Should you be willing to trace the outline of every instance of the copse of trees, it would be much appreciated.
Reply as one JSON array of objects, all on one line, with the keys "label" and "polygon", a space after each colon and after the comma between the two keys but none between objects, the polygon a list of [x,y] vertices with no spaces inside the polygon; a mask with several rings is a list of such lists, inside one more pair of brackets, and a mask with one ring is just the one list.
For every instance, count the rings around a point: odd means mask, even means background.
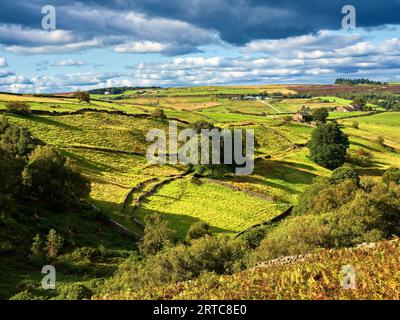
[{"label": "copse of trees", "polygon": [[342,132],[337,123],[332,122],[330,123],[323,123],[319,124],[312,134],[311,139],[308,143],[308,146],[310,154],[310,158],[318,164],[324,167],[332,170],[337,168],[344,164],[346,157],[347,150],[349,146],[349,141],[347,135]]},{"label": "copse of trees", "polygon": [[84,177],[80,173],[76,166],[74,165],[58,151],[48,146],[38,146],[32,153],[22,173],[22,182],[29,195],[34,198],[42,200],[44,204],[59,210],[63,210],[68,208],[79,200],[87,197],[91,191],[90,182]]},{"label": "copse of trees", "polygon": [[378,85],[382,85],[387,84],[386,82],[376,81],[371,80],[364,78],[355,79],[345,78],[339,78],[335,80],[335,84],[343,84],[354,85],[361,84]]},{"label": "copse of trees", "polygon": [[188,242],[196,239],[199,239],[203,237],[208,235],[209,237],[211,234],[210,227],[208,223],[204,222],[200,222],[193,224],[189,229],[186,238]]},{"label": "copse of trees", "polygon": [[31,112],[29,104],[25,103],[27,102],[15,101],[9,101],[11,102],[7,102],[5,106],[8,113],[11,113],[25,116],[30,114]]}]

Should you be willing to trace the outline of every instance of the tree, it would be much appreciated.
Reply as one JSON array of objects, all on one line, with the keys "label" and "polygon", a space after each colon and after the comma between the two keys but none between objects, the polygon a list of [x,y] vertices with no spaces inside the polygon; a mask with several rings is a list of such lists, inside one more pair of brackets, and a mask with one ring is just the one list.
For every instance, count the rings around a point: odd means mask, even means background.
[{"label": "tree", "polygon": [[312,111],[312,119],[315,121],[325,122],[329,115],[329,111],[325,108],[317,108]]},{"label": "tree", "polygon": [[35,234],[37,235],[33,238],[33,243],[31,249],[31,253],[32,251],[33,256],[37,257],[42,255],[43,253],[43,242],[39,234]]},{"label": "tree", "polygon": [[16,114],[21,115],[27,115],[31,113],[29,104],[28,104],[25,102],[16,101],[13,101],[6,103],[6,110],[7,112]]},{"label": "tree", "polygon": [[29,160],[22,173],[22,182],[30,195],[36,198],[44,200],[47,205],[61,209],[66,209],[78,199],[86,198],[90,192],[90,182],[84,177],[80,173],[77,168],[68,161],[64,156],[54,149],[48,146],[40,146],[34,150],[29,159]]},{"label": "tree", "polygon": [[204,222],[198,222],[194,224],[189,228],[186,239],[187,238],[188,241],[201,238],[207,235],[211,235],[210,227],[208,223]]},{"label": "tree", "polygon": [[91,100],[90,95],[88,92],[77,92],[75,95],[75,97],[80,101],[78,102],[83,102],[90,103]]},{"label": "tree", "polygon": [[310,158],[318,164],[324,167],[332,170],[337,168],[344,164],[349,143],[348,137],[340,129],[337,123],[330,123],[326,124],[322,123],[313,131],[311,139],[308,144],[308,146],[310,153]]},{"label": "tree", "polygon": [[145,226],[144,235],[142,241],[139,246],[141,253],[145,255],[153,255],[160,251],[167,246],[175,241],[176,236],[175,231],[171,230],[167,222],[160,214],[152,214],[145,217]]},{"label": "tree", "polygon": [[364,110],[366,106],[366,102],[364,98],[360,97],[359,97],[355,99],[354,100],[351,104],[355,109],[364,111]]},{"label": "tree", "polygon": [[47,255],[48,256],[52,258],[56,257],[58,253],[59,249],[61,249],[63,241],[62,237],[58,235],[56,231],[53,229],[51,229],[48,234],[47,236],[46,247],[45,247]]}]

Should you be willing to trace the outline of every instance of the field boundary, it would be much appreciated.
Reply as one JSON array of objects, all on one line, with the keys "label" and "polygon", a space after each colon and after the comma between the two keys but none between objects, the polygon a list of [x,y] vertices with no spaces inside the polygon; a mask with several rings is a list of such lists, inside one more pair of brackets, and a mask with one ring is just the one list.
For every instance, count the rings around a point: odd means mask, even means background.
[{"label": "field boundary", "polygon": [[248,228],[237,234],[234,238],[237,238],[245,233],[246,233],[256,228],[263,226],[269,225],[273,223],[279,222],[290,216],[294,207],[293,205],[286,210],[277,216],[268,221],[254,225],[249,228]]}]

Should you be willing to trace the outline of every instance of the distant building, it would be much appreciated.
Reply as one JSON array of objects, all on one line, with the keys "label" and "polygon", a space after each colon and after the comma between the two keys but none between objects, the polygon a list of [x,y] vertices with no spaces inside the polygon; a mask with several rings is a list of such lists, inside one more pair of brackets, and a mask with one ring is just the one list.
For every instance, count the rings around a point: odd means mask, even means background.
[{"label": "distant building", "polygon": [[356,111],[358,110],[354,107],[350,105],[348,106],[340,106],[336,108],[336,111],[341,112],[351,112]]},{"label": "distant building", "polygon": [[310,114],[306,112],[297,112],[293,117],[293,121],[302,123],[307,122],[313,121],[312,120],[312,118]]},{"label": "distant building", "polygon": [[108,95],[110,95],[110,93],[111,92],[107,91],[103,94]]}]

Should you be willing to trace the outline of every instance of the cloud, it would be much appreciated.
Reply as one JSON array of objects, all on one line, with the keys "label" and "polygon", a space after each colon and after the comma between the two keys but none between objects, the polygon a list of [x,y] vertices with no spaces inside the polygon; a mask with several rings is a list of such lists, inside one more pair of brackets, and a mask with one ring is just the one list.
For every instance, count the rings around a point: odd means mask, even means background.
[{"label": "cloud", "polygon": [[7,67],[8,65],[7,60],[4,58],[0,58],[0,67]]},{"label": "cloud", "polygon": [[87,62],[83,60],[68,59],[64,59],[53,63],[52,66],[61,67],[78,67],[87,65]]}]

